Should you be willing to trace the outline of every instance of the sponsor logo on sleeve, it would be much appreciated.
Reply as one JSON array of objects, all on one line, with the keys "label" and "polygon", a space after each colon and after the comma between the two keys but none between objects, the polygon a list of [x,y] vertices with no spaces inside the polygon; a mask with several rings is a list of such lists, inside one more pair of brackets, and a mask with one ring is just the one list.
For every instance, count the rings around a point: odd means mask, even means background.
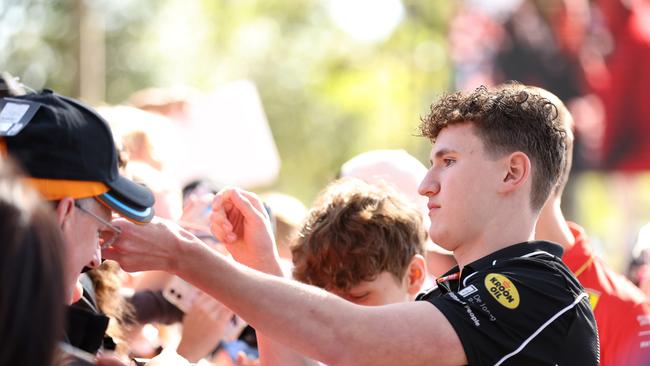
[{"label": "sponsor logo on sleeve", "polygon": [[486,288],[492,297],[505,307],[509,309],[514,309],[518,307],[520,300],[518,292],[513,282],[503,275],[496,273],[490,273],[485,278],[484,283]]},{"label": "sponsor logo on sleeve", "polygon": [[[483,301],[480,294],[476,293],[469,297],[464,298],[469,302],[465,303],[468,310],[469,315],[470,313],[470,318],[473,321],[472,317],[473,313],[472,311],[471,315],[469,307],[476,309],[478,308],[486,314],[491,322],[495,322],[497,320],[488,307]],[[476,319],[478,323],[477,325],[475,321],[476,326],[480,326],[480,322]],[[472,287],[478,291],[473,285]],[[472,291],[473,294],[476,291]]]},{"label": "sponsor logo on sleeve", "polygon": [[465,308],[470,319],[474,324],[477,328],[478,327],[480,326],[480,322],[479,320],[473,312],[471,308],[469,306],[465,306]]},{"label": "sponsor logo on sleeve", "polygon": [[469,302],[474,304],[479,307],[482,311],[486,313],[489,318],[489,320],[493,322],[496,321],[496,318],[489,309],[488,307],[483,301],[480,296],[480,294],[476,294],[471,297],[467,298]]}]

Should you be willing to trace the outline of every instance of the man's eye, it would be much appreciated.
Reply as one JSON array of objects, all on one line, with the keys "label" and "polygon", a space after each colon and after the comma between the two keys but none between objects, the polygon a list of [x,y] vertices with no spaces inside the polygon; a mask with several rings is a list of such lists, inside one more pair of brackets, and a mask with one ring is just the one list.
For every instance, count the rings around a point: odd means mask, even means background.
[{"label": "man's eye", "polygon": [[445,158],[447,159],[443,159],[444,165],[447,167],[451,166],[454,162],[455,164],[455,160],[453,159]]}]

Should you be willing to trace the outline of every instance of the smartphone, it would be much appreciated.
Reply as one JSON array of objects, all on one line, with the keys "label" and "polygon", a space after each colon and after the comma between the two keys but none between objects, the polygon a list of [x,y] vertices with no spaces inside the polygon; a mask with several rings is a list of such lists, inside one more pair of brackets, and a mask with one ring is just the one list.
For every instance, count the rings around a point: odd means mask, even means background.
[{"label": "smartphone", "polygon": [[162,292],[164,297],[184,313],[188,312],[192,305],[197,295],[199,290],[192,285],[178,277],[174,276],[168,283]]}]

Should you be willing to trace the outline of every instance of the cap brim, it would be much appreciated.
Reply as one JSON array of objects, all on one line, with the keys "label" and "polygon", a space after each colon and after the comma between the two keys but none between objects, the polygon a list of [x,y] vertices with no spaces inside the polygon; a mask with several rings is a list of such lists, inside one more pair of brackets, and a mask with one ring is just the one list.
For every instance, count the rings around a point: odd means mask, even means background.
[{"label": "cap brim", "polygon": [[154,211],[153,206],[155,201],[153,193],[146,187],[120,176],[115,181],[107,184],[111,190],[102,194],[97,197],[101,202],[122,216],[137,223],[146,223],[150,222],[154,215]]}]

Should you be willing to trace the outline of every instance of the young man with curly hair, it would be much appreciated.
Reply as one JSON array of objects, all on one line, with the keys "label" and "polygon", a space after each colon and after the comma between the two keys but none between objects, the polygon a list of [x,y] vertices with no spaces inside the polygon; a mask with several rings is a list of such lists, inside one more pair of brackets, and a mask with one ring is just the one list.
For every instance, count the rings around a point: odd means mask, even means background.
[{"label": "young man with curly hair", "polygon": [[432,140],[431,166],[420,188],[420,193],[428,198],[431,240],[453,252],[459,266],[438,279],[439,287],[416,301],[375,307],[357,305],[314,287],[279,278],[279,265],[271,265],[277,254],[264,251],[272,237],[268,216],[255,195],[236,189],[223,190],[214,199],[211,229],[242,265],[230,262],[173,224],[163,221],[147,226],[137,226],[121,221],[123,234],[113,248],[105,251],[105,256],[118,260],[126,270],[161,269],[173,272],[202,288],[244,318],[262,334],[307,356],[332,365],[439,365],[492,364],[499,365],[598,364],[598,342],[595,324],[586,293],[560,259],[562,248],[549,242],[533,241],[535,224],[541,208],[558,179],[564,162],[564,130],[557,120],[557,110],[549,101],[535,93],[509,88],[494,90],[480,88],[470,94],[457,93],[445,96],[432,106],[431,113],[422,123],[423,135]]}]

